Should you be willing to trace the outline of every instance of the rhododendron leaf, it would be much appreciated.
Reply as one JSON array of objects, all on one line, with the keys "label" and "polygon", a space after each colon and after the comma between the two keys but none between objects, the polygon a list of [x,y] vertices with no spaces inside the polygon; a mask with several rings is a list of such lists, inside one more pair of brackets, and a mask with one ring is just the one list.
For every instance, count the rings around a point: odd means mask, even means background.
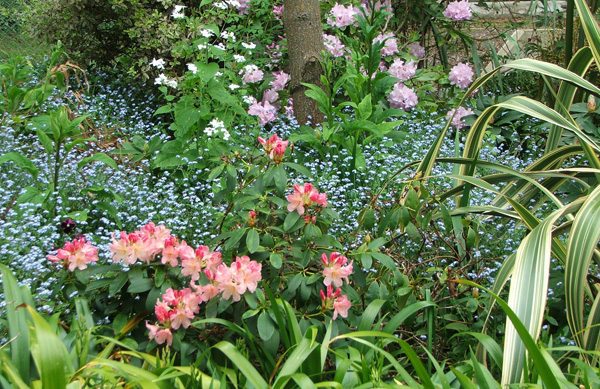
[{"label": "rhododendron leaf", "polygon": [[282,267],[283,259],[281,255],[277,253],[273,252],[274,253],[271,253],[269,258],[271,266],[275,268],[275,269],[279,269]]},{"label": "rhododendron leaf", "polygon": [[242,316],[242,319],[245,320],[255,316],[262,310],[258,309],[251,309],[245,311]]},{"label": "rhododendron leaf", "polygon": [[275,182],[275,184],[279,192],[283,192],[285,190],[288,181],[286,173],[283,165],[280,165],[275,168],[274,176]]},{"label": "rhododendron leaf", "polygon": [[246,237],[246,243],[249,253],[254,253],[258,250],[259,246],[259,242],[260,238],[258,232],[254,229],[252,228],[248,230]]},{"label": "rhododendron leaf", "polygon": [[266,340],[270,339],[273,334],[275,330],[274,324],[267,312],[264,311],[258,316],[257,327],[259,335],[262,340]]},{"label": "rhododendron leaf", "polygon": [[300,218],[300,214],[295,210],[293,211],[288,213],[284,221],[283,227],[285,231],[290,231],[298,221]]},{"label": "rhododendron leaf", "polygon": [[214,180],[216,178],[221,174],[225,167],[225,165],[223,164],[212,169],[209,174],[208,179],[210,181]]},{"label": "rhododendron leaf", "polygon": [[360,259],[362,266],[365,270],[367,270],[371,269],[372,265],[372,256],[369,254],[364,253],[360,255]]},{"label": "rhododendron leaf", "polygon": [[127,274],[126,272],[120,272],[115,279],[110,282],[109,287],[109,294],[114,296],[115,295],[120,292],[123,287],[126,283],[128,279]]},{"label": "rhododendron leaf", "polygon": [[308,179],[309,179],[313,178],[309,170],[304,166],[296,163],[288,162],[284,162],[283,164],[293,169],[304,176]]}]

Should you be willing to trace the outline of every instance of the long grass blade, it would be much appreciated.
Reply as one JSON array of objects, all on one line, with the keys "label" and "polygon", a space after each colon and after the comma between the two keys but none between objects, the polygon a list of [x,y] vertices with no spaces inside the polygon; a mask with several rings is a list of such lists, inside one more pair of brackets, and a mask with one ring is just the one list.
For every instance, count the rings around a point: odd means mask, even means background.
[{"label": "long grass blade", "polygon": [[595,58],[596,64],[600,64],[600,28],[593,14],[584,0],[575,0],[575,4],[581,19],[581,26],[582,26],[590,48]]},{"label": "long grass blade", "polygon": [[[565,273],[565,290],[567,318],[570,327],[578,346],[585,348],[583,332],[585,322],[583,317],[586,281],[592,256],[600,239],[600,187],[597,187],[589,196],[577,214],[573,223],[568,240]],[[598,339],[588,339],[589,344],[596,344]]]},{"label": "long grass blade", "polygon": [[30,346],[29,327],[27,321],[27,310],[20,306],[25,302],[22,295],[21,290],[11,270],[4,265],[0,265],[0,269],[2,276],[2,282],[6,306],[6,310],[11,359],[18,371],[21,378],[24,382],[29,382],[30,370]]},{"label": "long grass blade", "polygon": [[229,358],[238,370],[243,373],[250,383],[256,388],[268,388],[269,386],[252,364],[230,343],[226,341],[221,341],[212,347],[219,350],[228,358]]}]

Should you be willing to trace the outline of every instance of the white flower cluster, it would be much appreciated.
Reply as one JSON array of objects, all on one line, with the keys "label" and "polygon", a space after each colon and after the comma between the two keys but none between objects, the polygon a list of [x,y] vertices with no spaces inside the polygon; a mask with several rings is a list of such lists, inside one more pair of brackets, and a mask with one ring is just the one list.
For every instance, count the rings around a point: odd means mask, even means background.
[{"label": "white flower cluster", "polygon": [[164,73],[160,73],[159,77],[155,78],[155,84],[158,85],[164,85],[168,86],[172,88],[177,88],[178,83],[175,79],[171,79],[167,77],[166,77]]},{"label": "white flower cluster", "polygon": [[228,140],[230,136],[230,134],[225,127],[223,122],[219,120],[215,119],[213,119],[209,124],[204,130],[204,131],[207,135],[207,136],[211,137],[220,133],[221,133],[224,140]]}]

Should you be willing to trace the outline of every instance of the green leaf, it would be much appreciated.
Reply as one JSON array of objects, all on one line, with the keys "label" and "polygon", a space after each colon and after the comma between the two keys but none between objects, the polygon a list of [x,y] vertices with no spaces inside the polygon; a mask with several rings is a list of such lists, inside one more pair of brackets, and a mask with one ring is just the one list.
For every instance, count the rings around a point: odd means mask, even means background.
[{"label": "green leaf", "polygon": [[247,248],[250,254],[254,253],[258,250],[259,246],[260,238],[258,233],[256,229],[252,228],[250,228],[247,233],[246,240],[246,242]]},{"label": "green leaf", "polygon": [[300,218],[300,214],[296,211],[294,211],[288,213],[284,221],[283,227],[285,231],[290,231],[295,224],[297,223]]},{"label": "green leaf", "polygon": [[6,316],[8,328],[8,337],[11,341],[10,351],[11,359],[19,373],[21,379],[26,382],[29,382],[30,372],[30,344],[29,327],[27,321],[27,310],[21,305],[25,302],[23,298],[21,290],[18,285],[16,279],[10,269],[4,265],[0,263],[0,270],[2,277],[2,284],[5,303],[6,301]]},{"label": "green leaf", "polygon": [[5,162],[11,161],[21,168],[27,170],[33,177],[36,181],[38,176],[39,172],[38,170],[30,159],[20,153],[16,152],[10,152],[0,156],[0,164],[7,163]]},{"label": "green leaf", "polygon": [[87,164],[96,161],[101,162],[116,170],[118,169],[118,167],[115,161],[107,155],[103,153],[100,152],[86,158],[83,158],[77,165],[78,169]]},{"label": "green leaf", "polygon": [[262,311],[258,317],[257,326],[259,335],[262,340],[266,340],[270,339],[273,335],[275,328],[274,324],[269,315],[266,311]]},{"label": "green leaf", "polygon": [[269,386],[256,369],[232,344],[226,341],[221,341],[212,347],[219,350],[231,361],[238,371],[242,371],[247,379],[254,388],[268,388]]},{"label": "green leaf", "polygon": [[269,259],[272,267],[273,266],[276,269],[280,269],[282,266],[283,261],[283,257],[278,253],[272,252]]}]

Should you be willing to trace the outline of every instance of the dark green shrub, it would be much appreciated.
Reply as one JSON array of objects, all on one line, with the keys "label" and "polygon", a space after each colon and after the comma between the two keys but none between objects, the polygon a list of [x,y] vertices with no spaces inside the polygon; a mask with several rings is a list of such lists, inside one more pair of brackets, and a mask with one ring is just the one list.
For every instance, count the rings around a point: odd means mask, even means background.
[{"label": "dark green shrub", "polygon": [[[171,13],[175,4],[173,0],[36,0],[28,15],[29,25],[36,36],[51,43],[61,40],[73,60],[81,64],[96,64],[102,66],[111,65],[118,61],[123,64],[130,70],[142,68],[142,74],[146,73],[143,68],[154,57],[168,57],[174,42],[180,40],[182,34],[176,19],[172,18]],[[178,1],[177,3],[191,7],[198,6],[199,1]]]}]

